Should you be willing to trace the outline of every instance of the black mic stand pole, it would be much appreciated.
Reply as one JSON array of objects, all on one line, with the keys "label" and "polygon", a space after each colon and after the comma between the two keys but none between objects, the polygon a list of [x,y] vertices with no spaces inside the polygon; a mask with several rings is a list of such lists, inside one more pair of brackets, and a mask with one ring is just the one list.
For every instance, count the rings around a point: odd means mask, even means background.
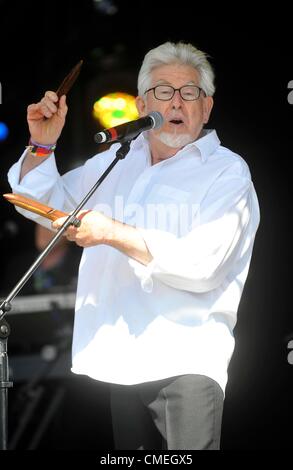
[{"label": "black mic stand pole", "polygon": [[8,390],[13,384],[9,380],[8,352],[7,347],[8,337],[10,333],[10,327],[4,317],[7,312],[11,310],[11,302],[20,291],[45,258],[53,248],[70,225],[80,226],[81,222],[76,216],[110,172],[120,159],[124,159],[130,149],[130,144],[131,140],[125,140],[121,142],[121,147],[117,150],[115,158],[88,193],[72,213],[67,218],[61,228],[43,251],[37,258],[28,270],[15,286],[5,299],[0,303],[0,392],[0,450],[7,450],[8,434]]}]

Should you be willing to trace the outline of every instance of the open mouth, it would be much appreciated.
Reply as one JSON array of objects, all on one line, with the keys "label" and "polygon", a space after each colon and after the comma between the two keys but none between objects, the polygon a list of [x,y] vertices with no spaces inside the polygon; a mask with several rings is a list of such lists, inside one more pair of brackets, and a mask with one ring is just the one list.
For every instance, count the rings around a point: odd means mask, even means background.
[{"label": "open mouth", "polygon": [[183,124],[183,121],[179,119],[172,119],[174,120],[170,120],[169,122],[175,125],[178,125]]}]

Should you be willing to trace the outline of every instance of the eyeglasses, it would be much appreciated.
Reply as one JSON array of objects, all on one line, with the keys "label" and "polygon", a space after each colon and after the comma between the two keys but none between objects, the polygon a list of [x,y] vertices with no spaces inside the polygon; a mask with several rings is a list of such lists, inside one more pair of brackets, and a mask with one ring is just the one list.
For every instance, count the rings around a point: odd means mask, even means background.
[{"label": "eyeglasses", "polygon": [[172,99],[176,91],[179,91],[181,98],[186,101],[192,101],[197,100],[200,96],[201,90],[205,94],[202,88],[195,85],[185,85],[179,88],[175,88],[170,85],[158,85],[147,90],[146,90],[145,94],[148,92],[153,90],[156,99],[164,101],[168,101]]}]

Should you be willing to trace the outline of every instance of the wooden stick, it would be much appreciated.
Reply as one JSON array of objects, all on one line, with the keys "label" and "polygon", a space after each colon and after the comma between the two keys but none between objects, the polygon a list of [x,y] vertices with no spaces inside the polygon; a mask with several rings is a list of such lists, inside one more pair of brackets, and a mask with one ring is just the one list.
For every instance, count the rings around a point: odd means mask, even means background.
[{"label": "wooden stick", "polygon": [[62,95],[67,95],[67,94],[73,85],[77,78],[80,72],[83,62],[83,60],[80,60],[72,69],[69,73],[64,79],[58,88],[56,92],[57,93],[59,99]]},{"label": "wooden stick", "polygon": [[16,194],[9,193],[7,194],[3,194],[3,197],[13,204],[27,210],[38,214],[53,221],[61,217],[67,217],[69,214],[52,208],[44,204],[38,202],[32,199]]}]

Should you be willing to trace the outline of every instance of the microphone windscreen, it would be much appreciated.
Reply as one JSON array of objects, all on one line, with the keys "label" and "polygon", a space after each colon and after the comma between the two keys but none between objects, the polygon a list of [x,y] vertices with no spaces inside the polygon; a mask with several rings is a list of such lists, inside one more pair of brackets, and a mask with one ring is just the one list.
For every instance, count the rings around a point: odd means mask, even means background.
[{"label": "microphone windscreen", "polygon": [[153,128],[155,128],[156,129],[161,127],[163,123],[163,117],[161,113],[156,111],[152,111],[154,112],[149,113],[149,116],[153,118],[154,124]]}]

